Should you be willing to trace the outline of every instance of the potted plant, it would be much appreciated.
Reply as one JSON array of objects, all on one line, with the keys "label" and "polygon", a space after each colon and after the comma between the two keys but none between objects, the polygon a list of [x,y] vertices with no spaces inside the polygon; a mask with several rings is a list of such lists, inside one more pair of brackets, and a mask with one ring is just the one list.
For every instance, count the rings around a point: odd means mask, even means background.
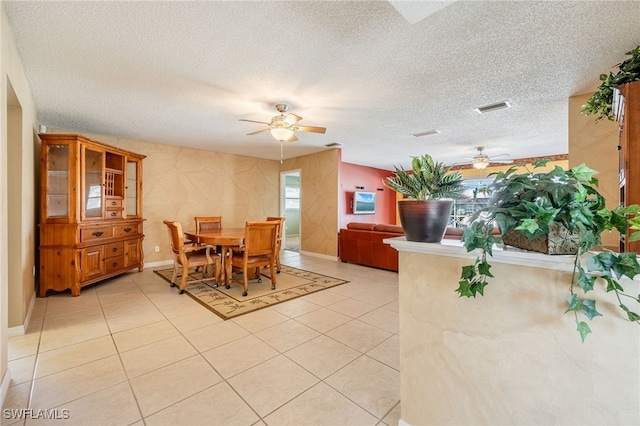
[{"label": "potted plant", "polygon": [[617,65],[618,69],[617,73],[610,72],[607,74],[601,74],[599,78],[601,83],[597,90],[582,107],[581,112],[585,115],[596,115],[596,122],[604,118],[614,121],[614,112],[612,106],[614,98],[614,91],[618,86],[640,80],[640,45],[625,54],[631,57]]},{"label": "potted plant", "polygon": [[430,155],[426,154],[421,156],[412,157],[412,167],[410,171],[400,167],[395,166],[395,174],[383,180],[384,186],[407,197],[407,199],[398,201],[398,211],[402,227],[407,241],[428,242],[441,242],[450,218],[453,203],[452,199],[461,197],[464,190],[462,175],[458,172],[451,172],[451,168],[434,160]]},{"label": "potted plant", "polygon": [[[505,172],[493,173],[497,176],[490,186],[492,195],[487,206],[474,214],[470,225],[464,232],[463,243],[468,252],[479,248],[480,254],[473,265],[463,266],[457,291],[460,296],[474,297],[478,294],[483,295],[488,278],[494,277],[490,271],[491,266],[487,259],[487,254],[491,256],[493,245],[502,243],[506,235],[515,232],[520,233],[534,245],[542,239],[552,246],[553,232],[562,232],[560,248],[554,247],[563,253],[570,252],[574,255],[574,269],[567,299],[568,305],[566,312],[573,312],[582,342],[591,330],[587,323],[579,320],[578,314],[582,313],[590,320],[601,314],[596,310],[596,301],[578,296],[577,286],[586,293],[596,288],[597,280],[605,283],[607,292],[614,291],[620,307],[629,320],[640,324],[640,296],[628,294],[619,280],[622,276],[631,278],[640,273],[640,266],[635,253],[617,253],[606,250],[585,255],[590,250],[601,243],[601,233],[614,228],[624,234],[629,226],[631,230],[640,230],[640,206],[636,205],[609,210],[605,206],[605,199],[597,190],[598,181],[592,176],[597,173],[583,164],[566,171],[557,166],[552,171],[516,173],[517,167],[512,167]],[[533,162],[534,169],[546,165],[546,160]],[[492,235],[491,231],[496,226],[500,229],[500,236]],[[631,234],[631,241],[640,240],[640,233]],[[579,261],[584,254],[586,258],[586,269]]]}]

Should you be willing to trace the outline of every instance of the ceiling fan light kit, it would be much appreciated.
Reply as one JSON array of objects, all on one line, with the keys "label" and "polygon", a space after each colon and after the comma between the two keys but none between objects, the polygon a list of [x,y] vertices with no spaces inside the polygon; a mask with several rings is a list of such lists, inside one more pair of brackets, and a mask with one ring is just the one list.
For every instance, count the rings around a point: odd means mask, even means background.
[{"label": "ceiling fan light kit", "polygon": [[280,127],[281,128],[275,127],[277,128],[271,128],[270,131],[271,135],[277,140],[282,142],[291,139],[294,134],[294,132],[292,129]]},{"label": "ceiling fan light kit", "polygon": [[479,160],[474,160],[474,162],[472,164],[473,168],[478,169],[485,169],[489,164],[488,160],[484,159],[477,159]]},{"label": "ceiling fan light kit", "polygon": [[280,114],[271,118],[270,123],[252,120],[242,119],[239,121],[254,122],[252,123],[266,124],[268,128],[246,134],[249,135],[254,135],[266,132],[270,132],[273,137],[279,141],[294,141],[298,140],[295,136],[296,131],[319,133],[325,134],[326,128],[322,127],[308,126],[296,126],[295,124],[303,118],[293,113],[285,114],[288,109],[288,106],[284,104],[276,104],[275,107]]},{"label": "ceiling fan light kit", "polygon": [[513,163],[513,160],[505,160],[495,159],[498,157],[504,156],[508,156],[508,154],[500,154],[496,156],[490,157],[483,153],[484,147],[477,147],[478,154],[472,158],[468,158],[471,162],[472,167],[476,169],[484,169],[492,163],[509,164]]},{"label": "ceiling fan light kit", "polygon": [[238,120],[262,124],[266,124],[268,128],[249,133],[246,135],[254,135],[269,132],[273,138],[281,143],[281,164],[283,159],[283,141],[295,142],[299,139],[295,135],[296,131],[319,133],[325,134],[326,128],[322,127],[308,126],[296,126],[295,124],[303,118],[293,113],[285,114],[289,107],[285,104],[276,104],[275,107],[280,114],[271,118],[269,123],[265,122],[243,119]]}]

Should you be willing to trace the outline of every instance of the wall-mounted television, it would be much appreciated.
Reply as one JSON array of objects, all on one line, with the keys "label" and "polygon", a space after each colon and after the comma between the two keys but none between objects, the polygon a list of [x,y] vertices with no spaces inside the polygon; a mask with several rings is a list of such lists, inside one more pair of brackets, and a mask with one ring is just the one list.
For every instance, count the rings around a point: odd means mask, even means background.
[{"label": "wall-mounted television", "polygon": [[355,191],[353,201],[353,214],[376,214],[376,193],[374,192]]}]

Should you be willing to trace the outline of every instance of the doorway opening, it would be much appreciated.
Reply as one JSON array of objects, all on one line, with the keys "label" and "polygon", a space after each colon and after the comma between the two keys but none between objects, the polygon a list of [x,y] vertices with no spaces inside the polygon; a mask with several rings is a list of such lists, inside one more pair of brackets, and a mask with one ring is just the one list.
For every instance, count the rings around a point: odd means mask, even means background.
[{"label": "doorway opening", "polygon": [[283,234],[283,249],[300,252],[301,232],[300,220],[301,214],[301,195],[300,170],[281,172],[281,211],[284,212],[285,220],[285,228]]}]

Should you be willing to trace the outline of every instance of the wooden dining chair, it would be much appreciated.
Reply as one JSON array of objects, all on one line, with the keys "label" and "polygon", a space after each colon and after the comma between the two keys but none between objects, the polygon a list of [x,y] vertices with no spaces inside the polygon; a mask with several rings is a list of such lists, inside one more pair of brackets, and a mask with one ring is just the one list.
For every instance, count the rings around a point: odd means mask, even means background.
[{"label": "wooden dining chair", "polygon": [[196,228],[196,232],[204,232],[216,230],[220,230],[222,227],[221,222],[223,217],[219,216],[196,216],[195,219]]},{"label": "wooden dining chair", "polygon": [[[196,228],[196,233],[219,230],[223,228],[221,224],[222,220],[222,216],[196,216],[194,217]],[[217,246],[209,245],[213,252],[220,253],[221,247]]]},{"label": "wooden dining chair", "polygon": [[[275,258],[276,254],[278,221],[269,221],[255,222],[247,221],[245,227],[245,231],[244,244],[241,251],[232,253],[231,258],[231,266],[241,270],[243,277],[242,283],[244,287],[243,296],[247,296],[249,275],[251,273],[254,278],[257,276],[258,282],[262,282],[260,272],[263,266],[269,266],[272,289],[276,288]],[[230,288],[229,284],[226,288]]]},{"label": "wooden dining chair", "polygon": [[280,253],[282,249],[282,237],[284,230],[284,223],[286,219],[285,217],[272,217],[270,216],[265,219],[268,221],[278,221],[279,223],[277,234],[277,244],[275,260],[277,273],[280,273],[281,270]]},{"label": "wooden dining chair", "polygon": [[[213,276],[216,283],[220,283],[221,263],[221,258],[219,254],[211,253],[211,249],[209,246],[185,244],[183,231],[180,222],[164,220],[163,222],[168,228],[169,237],[171,246],[171,252],[174,264],[174,268],[171,283],[172,288],[177,286],[176,281],[177,277],[180,271],[181,279],[179,286],[180,294],[183,294],[187,285],[209,279]],[[202,268],[202,279],[189,279],[189,269],[193,267],[198,267]]]}]

